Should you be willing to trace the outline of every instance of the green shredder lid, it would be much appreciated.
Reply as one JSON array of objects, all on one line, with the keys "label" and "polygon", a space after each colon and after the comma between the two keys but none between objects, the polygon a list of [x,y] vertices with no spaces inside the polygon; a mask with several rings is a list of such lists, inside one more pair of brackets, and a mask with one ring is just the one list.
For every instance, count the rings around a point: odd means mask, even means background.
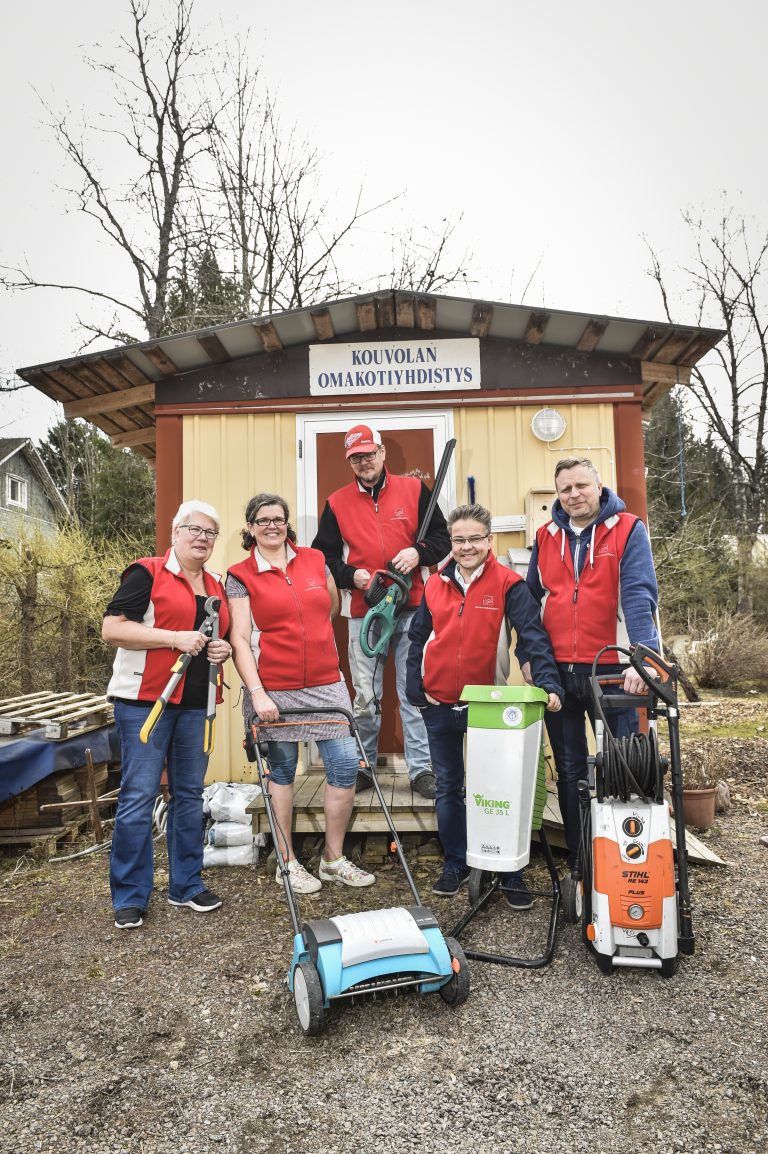
[{"label": "green shredder lid", "polygon": [[465,686],[460,699],[469,703],[468,725],[472,728],[507,730],[520,730],[542,719],[548,699],[547,692],[536,687],[526,686],[487,686],[472,685]]},{"label": "green shredder lid", "polygon": [[511,704],[536,703],[548,703],[548,693],[544,690],[537,687],[526,685],[522,686],[512,685],[466,685],[461,694],[461,700],[467,702],[478,702]]}]

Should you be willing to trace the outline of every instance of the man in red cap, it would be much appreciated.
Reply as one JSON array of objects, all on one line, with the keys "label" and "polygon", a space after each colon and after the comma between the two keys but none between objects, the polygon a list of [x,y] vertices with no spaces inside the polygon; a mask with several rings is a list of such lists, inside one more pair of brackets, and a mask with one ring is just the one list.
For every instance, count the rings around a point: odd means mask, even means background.
[{"label": "man in red cap", "polygon": [[[331,494],[326,502],[313,545],[324,553],[328,567],[341,593],[342,614],[349,619],[349,661],[355,695],[354,712],[369,764],[376,765],[380,724],[377,703],[381,698],[385,660],[389,652],[393,653],[408,772],[413,789],[424,797],[435,798],[435,787],[426,732],[420,711],[408,702],[405,687],[409,626],[423,595],[425,570],[445,558],[451,549],[445,518],[437,505],[422,540],[415,540],[432,493],[418,478],[390,474],[385,467],[386,451],[379,431],[364,423],[350,429],[344,439],[345,453],[354,474],[354,481]],[[367,658],[360,645],[360,626],[368,608],[363,596],[376,570],[386,569],[390,561],[399,574],[411,576],[411,591],[407,607],[396,620],[388,651],[378,658]],[[371,785],[370,777],[360,772],[357,785],[358,791]]]}]

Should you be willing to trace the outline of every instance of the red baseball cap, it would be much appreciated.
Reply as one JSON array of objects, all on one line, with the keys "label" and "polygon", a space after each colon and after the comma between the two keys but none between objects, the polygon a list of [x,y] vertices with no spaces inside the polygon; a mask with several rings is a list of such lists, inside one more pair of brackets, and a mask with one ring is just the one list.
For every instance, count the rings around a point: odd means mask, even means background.
[{"label": "red baseball cap", "polygon": [[354,454],[372,452],[382,446],[382,438],[378,430],[365,424],[359,424],[350,429],[344,437],[345,455],[347,459]]}]

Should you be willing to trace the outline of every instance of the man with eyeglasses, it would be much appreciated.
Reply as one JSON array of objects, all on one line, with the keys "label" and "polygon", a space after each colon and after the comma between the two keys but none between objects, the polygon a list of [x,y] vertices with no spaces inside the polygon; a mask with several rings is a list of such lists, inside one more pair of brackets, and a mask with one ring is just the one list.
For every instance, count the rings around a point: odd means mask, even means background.
[{"label": "man with eyeglasses", "polygon": [[[509,675],[511,629],[526,647],[536,684],[548,692],[547,711],[559,711],[562,690],[548,637],[539,620],[537,606],[523,578],[498,562],[492,551],[490,511],[478,504],[459,506],[449,514],[452,555],[427,582],[425,594],[411,625],[407,683],[408,698],[423,712],[437,777],[436,810],[439,836],[445,855],[443,871],[431,889],[437,896],[452,897],[468,882],[464,748],[468,708],[460,699],[465,685],[506,684]],[[512,910],[528,910],[534,899],[520,870],[502,876],[501,888]]]},{"label": "man with eyeglasses", "polygon": [[[323,510],[313,547],[322,550],[341,595],[342,614],[349,619],[349,661],[355,697],[354,711],[369,764],[376,765],[381,717],[378,710],[387,655],[393,654],[408,773],[412,788],[425,798],[435,798],[435,783],[426,731],[419,710],[408,702],[405,687],[409,628],[415,611],[422,598],[426,569],[442,560],[450,550],[448,530],[441,510],[436,506],[423,540],[416,541],[418,529],[432,493],[419,478],[390,474],[385,466],[386,452],[378,429],[363,423],[350,428],[344,439],[345,453],[355,480],[330,495]],[[397,573],[411,577],[411,591],[407,607],[397,620],[387,653],[378,658],[367,658],[360,645],[360,625],[368,609],[364,595],[376,570],[384,570],[390,561]],[[358,776],[357,791],[372,785],[369,776],[361,772]]]}]

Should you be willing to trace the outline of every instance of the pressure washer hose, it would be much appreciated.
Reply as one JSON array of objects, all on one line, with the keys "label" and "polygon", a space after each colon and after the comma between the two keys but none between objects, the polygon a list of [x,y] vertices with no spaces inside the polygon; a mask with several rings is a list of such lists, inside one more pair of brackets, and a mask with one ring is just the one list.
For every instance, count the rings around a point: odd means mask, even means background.
[{"label": "pressure washer hose", "polygon": [[603,748],[602,771],[603,791],[605,796],[614,797],[626,802],[631,795],[651,799],[661,795],[661,782],[665,767],[660,756],[655,730],[651,729],[648,733],[637,733],[618,738],[614,737],[609,728],[601,703],[596,701],[596,710],[604,724],[605,743]]}]

